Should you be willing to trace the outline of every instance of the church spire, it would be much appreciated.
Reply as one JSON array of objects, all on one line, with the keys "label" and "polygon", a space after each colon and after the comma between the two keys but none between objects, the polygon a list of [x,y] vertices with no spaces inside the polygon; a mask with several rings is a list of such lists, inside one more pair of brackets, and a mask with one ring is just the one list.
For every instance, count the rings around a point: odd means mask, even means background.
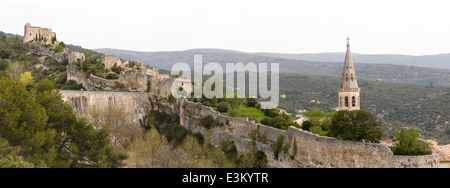
[{"label": "church spire", "polygon": [[341,77],[341,83],[340,88],[343,89],[356,89],[358,88],[358,84],[357,82],[355,69],[354,64],[352,58],[350,47],[350,42],[349,44],[350,39],[348,36],[347,41],[347,50],[345,58],[344,66],[343,71]]},{"label": "church spire", "polygon": [[343,71],[341,77],[341,81],[340,86],[338,90],[339,94],[339,110],[360,110],[360,89],[358,86],[355,69],[354,64],[352,58],[350,47],[350,39],[348,36],[347,41],[347,50],[345,58],[344,66]]}]

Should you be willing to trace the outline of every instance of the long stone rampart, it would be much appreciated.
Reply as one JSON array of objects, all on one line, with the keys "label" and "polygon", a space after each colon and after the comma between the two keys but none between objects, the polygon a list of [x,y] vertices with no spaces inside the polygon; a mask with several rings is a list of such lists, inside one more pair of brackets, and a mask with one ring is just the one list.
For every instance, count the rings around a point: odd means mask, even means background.
[{"label": "long stone rampart", "polygon": [[[285,131],[250,121],[246,118],[238,118],[225,116],[209,107],[183,99],[169,103],[165,96],[157,95],[158,91],[153,88],[151,93],[99,92],[62,91],[63,99],[71,104],[78,114],[83,114],[93,105],[106,105],[111,102],[123,108],[128,112],[133,113],[138,123],[142,123],[149,110],[158,110],[167,113],[180,115],[180,124],[191,132],[204,134],[208,132],[212,133],[212,140],[216,145],[222,140],[234,141],[239,152],[249,152],[253,146],[252,141],[257,149],[265,152],[270,167],[302,167],[325,168],[437,168],[439,164],[438,155],[418,156],[394,156],[387,146],[380,144],[345,141],[321,136],[292,127]],[[207,115],[211,115],[217,124],[209,130],[199,125],[200,120]],[[276,159],[273,150],[273,145],[280,136],[284,136],[283,148]],[[164,93],[170,90],[164,88]]]}]

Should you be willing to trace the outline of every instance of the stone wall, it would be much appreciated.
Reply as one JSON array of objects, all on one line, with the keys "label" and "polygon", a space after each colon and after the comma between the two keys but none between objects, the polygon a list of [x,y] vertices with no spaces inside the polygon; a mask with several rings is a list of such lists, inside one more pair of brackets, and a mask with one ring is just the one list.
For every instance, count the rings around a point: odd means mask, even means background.
[{"label": "stone wall", "polygon": [[[85,114],[92,105],[106,106],[109,101],[134,114],[136,123],[144,124],[144,118],[149,110],[158,110],[166,113],[179,115],[181,125],[193,133],[204,133],[208,131],[212,131],[212,142],[217,145],[221,140],[234,141],[238,152],[249,152],[252,147],[254,134],[258,132],[260,136],[256,138],[255,145],[256,149],[264,151],[268,159],[269,166],[286,168],[293,167],[334,168],[435,168],[439,166],[438,155],[418,156],[394,156],[387,146],[379,144],[345,141],[313,134],[291,126],[287,131],[277,129],[250,121],[246,118],[239,118],[224,116],[208,107],[182,99],[177,100],[172,104],[167,101],[166,89],[153,87],[151,93],[131,93],[62,91],[64,100],[70,103],[78,114]],[[284,147],[289,149],[280,152],[278,159],[275,159],[272,146],[280,136],[284,136]],[[199,120],[207,115],[211,115],[218,125],[208,130],[198,124]],[[168,85],[168,81],[160,83],[151,82],[157,86]],[[157,89],[160,94],[154,93]],[[163,95],[160,89],[164,90]]]},{"label": "stone wall", "polygon": [[316,135],[291,126],[288,131],[290,145],[292,146],[295,139],[297,146],[297,150],[291,152],[295,152],[295,160],[302,166],[322,167],[333,168],[404,168],[408,167],[435,168],[439,166],[438,155],[418,156],[394,156],[390,149],[386,145],[380,144],[345,141],[333,138]]},{"label": "stone wall", "polygon": [[[224,116],[210,108],[199,104],[190,102],[185,99],[180,99],[176,103],[172,104],[159,100],[152,100],[153,109],[180,115],[180,124],[193,133],[199,132],[203,134],[208,130],[198,125],[199,120],[207,115],[211,115],[219,126],[211,128],[213,143],[217,144],[222,140],[227,140],[234,141],[239,152],[249,152],[252,146],[251,136],[257,132],[265,139],[259,139],[256,143],[256,149],[264,151],[268,157],[269,165],[273,167],[302,167],[325,168],[415,168],[437,168],[439,165],[439,160],[437,155],[420,156],[395,156],[387,146],[380,144],[357,142],[339,140],[334,138],[321,136],[304,131],[294,127],[289,127],[288,131],[278,129],[250,121],[246,118],[237,118]],[[289,148],[287,152],[281,151],[276,161],[271,144],[275,143],[280,136],[284,136],[284,146]],[[296,143],[297,148],[294,148],[294,140]]]},{"label": "stone wall", "polygon": [[89,88],[91,88],[93,90],[99,90],[112,91],[116,90],[117,87],[118,89],[119,80],[110,80],[99,77],[92,75],[91,74],[88,80]]},{"label": "stone wall", "polygon": [[110,103],[123,110],[127,113],[131,114],[133,122],[139,125],[144,125],[146,115],[150,111],[151,105],[147,93],[120,92],[100,92],[78,91],[61,91],[62,95],[62,99],[67,102],[73,107],[76,114],[80,117],[82,117],[87,114],[92,107],[96,106],[100,108],[105,107]]}]

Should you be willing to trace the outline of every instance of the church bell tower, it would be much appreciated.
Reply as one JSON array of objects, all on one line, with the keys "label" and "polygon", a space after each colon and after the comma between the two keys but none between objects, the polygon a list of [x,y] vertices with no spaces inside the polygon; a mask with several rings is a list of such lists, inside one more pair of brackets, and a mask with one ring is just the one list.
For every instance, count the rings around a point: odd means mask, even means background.
[{"label": "church bell tower", "polygon": [[351,111],[356,110],[360,110],[360,93],[361,89],[358,86],[357,79],[350,49],[350,38],[347,38],[347,49],[344,66],[341,78],[340,88],[338,89],[339,95],[339,106],[338,110],[347,110]]}]

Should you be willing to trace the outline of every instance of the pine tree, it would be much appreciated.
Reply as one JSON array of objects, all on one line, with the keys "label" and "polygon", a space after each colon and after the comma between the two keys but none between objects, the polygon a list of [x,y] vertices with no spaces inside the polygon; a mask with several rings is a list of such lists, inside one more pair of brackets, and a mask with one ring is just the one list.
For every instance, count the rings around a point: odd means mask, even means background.
[{"label": "pine tree", "polygon": [[52,44],[55,44],[56,40],[57,42],[56,36],[57,35],[53,36],[52,40]]}]

